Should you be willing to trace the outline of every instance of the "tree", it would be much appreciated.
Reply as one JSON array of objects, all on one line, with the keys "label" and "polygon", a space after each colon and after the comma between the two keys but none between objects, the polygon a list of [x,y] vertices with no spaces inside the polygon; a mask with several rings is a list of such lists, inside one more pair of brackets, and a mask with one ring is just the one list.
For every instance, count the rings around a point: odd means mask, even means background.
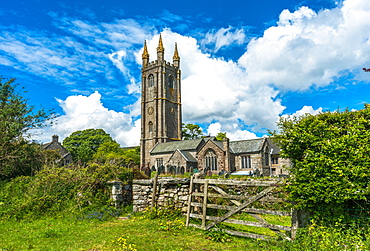
[{"label": "tree", "polygon": [[369,185],[370,175],[370,105],[366,104],[363,109],[358,111],[330,112],[325,112],[318,115],[307,115],[299,117],[281,118],[278,124],[279,132],[273,132],[272,136],[281,148],[281,156],[290,159],[293,165],[291,169],[287,188],[289,192],[291,199],[298,203],[298,207],[308,209],[320,209],[341,210],[354,204],[365,204],[370,198],[370,189]]},{"label": "tree", "polygon": [[201,138],[203,135],[202,130],[199,125],[193,124],[186,124],[182,123],[182,139],[185,140]]},{"label": "tree", "polygon": [[97,152],[99,147],[105,143],[114,143],[118,145],[111,137],[110,135],[106,133],[103,129],[85,129],[87,130],[78,131],[74,132],[69,136],[63,140],[63,145],[72,155],[74,160],[79,160],[84,163],[85,163],[93,159],[93,155]]},{"label": "tree", "polygon": [[52,122],[52,119],[56,116],[51,111],[47,111],[43,109],[36,110],[36,108],[28,104],[26,99],[23,98],[21,94],[16,91],[18,86],[15,82],[15,78],[5,81],[5,79],[0,77],[0,130],[1,134],[0,141],[0,178],[11,178],[20,175],[31,175],[36,171],[41,168],[41,164],[36,157],[40,155],[41,150],[38,144],[30,144],[29,140],[31,136],[30,130],[32,129],[41,128]]},{"label": "tree", "polygon": [[226,138],[227,138],[226,131],[225,133],[219,132],[216,136],[216,140],[221,141]]},{"label": "tree", "polygon": [[140,147],[130,148],[129,149],[125,148],[121,148],[119,144],[115,142],[105,142],[99,147],[97,151],[94,155],[93,158],[95,162],[102,163],[102,164],[107,162],[112,163],[119,165],[127,165],[131,163],[133,163],[139,165],[140,163]]}]

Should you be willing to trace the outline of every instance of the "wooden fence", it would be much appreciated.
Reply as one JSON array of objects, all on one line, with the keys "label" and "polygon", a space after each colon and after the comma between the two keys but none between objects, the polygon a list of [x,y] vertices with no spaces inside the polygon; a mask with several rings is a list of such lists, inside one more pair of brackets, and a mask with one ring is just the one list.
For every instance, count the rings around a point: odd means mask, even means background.
[{"label": "wooden fence", "polygon": [[[291,210],[287,211],[266,209],[266,205],[270,205],[278,203],[284,203],[285,199],[270,195],[277,187],[281,185],[281,180],[260,181],[256,180],[243,181],[231,180],[199,179],[192,178],[190,184],[186,226],[192,226],[206,230],[210,230],[218,224],[222,222],[226,223],[230,226],[240,225],[257,227],[270,229],[278,235],[286,239],[290,239],[295,237],[296,229],[305,225],[306,218],[304,213]],[[291,218],[291,225],[287,226],[272,224],[262,217],[266,215],[287,216]],[[232,230],[230,227],[221,229],[229,234],[246,237],[262,239],[267,239],[271,238],[270,236],[242,231]],[[240,217],[244,212],[244,218],[249,215],[256,220],[252,221],[239,219],[235,219],[235,215]],[[191,218],[197,219],[198,224],[190,223]],[[252,187],[253,193],[246,191]],[[256,207],[256,205],[264,205],[263,208]],[[214,212],[221,212],[222,216],[221,215]],[[238,229],[238,227],[232,227],[231,228]]]}]

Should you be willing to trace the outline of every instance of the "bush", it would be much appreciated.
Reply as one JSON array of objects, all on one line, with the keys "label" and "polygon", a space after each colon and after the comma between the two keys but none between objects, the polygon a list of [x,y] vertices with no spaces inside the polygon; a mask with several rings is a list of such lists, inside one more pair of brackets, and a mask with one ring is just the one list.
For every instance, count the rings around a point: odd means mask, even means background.
[{"label": "bush", "polygon": [[[3,183],[0,189],[0,218],[14,218],[18,219],[25,218],[32,218],[44,215],[52,215],[57,212],[66,212],[74,214],[84,214],[88,212],[101,212],[100,208],[103,208],[110,204],[110,187],[106,183],[111,180],[120,180],[124,182],[131,182],[133,175],[131,170],[119,166],[109,165],[102,165],[92,164],[86,167],[78,169],[54,168],[45,168],[33,177],[25,176],[18,177],[7,183]],[[104,209],[104,213],[110,210]]]}]

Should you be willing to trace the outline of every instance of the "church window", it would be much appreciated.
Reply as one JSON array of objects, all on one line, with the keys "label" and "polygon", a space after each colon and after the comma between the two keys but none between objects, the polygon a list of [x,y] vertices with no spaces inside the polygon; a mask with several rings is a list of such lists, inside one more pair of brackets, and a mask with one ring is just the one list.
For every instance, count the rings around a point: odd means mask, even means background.
[{"label": "church window", "polygon": [[168,78],[168,84],[169,88],[172,88],[173,90],[174,86],[174,79],[172,75],[171,74]]},{"label": "church window", "polygon": [[241,168],[244,169],[250,169],[251,167],[251,157],[249,156],[242,156],[241,159]]},{"label": "church window", "polygon": [[205,167],[209,170],[213,171],[217,171],[217,157],[213,151],[211,150],[209,151],[208,151],[205,157]]},{"label": "church window", "polygon": [[153,123],[150,121],[148,124],[148,128],[150,133],[153,132]]},{"label": "church window", "polygon": [[156,161],[156,165],[157,169],[162,166],[163,166],[163,158],[157,158]]},{"label": "church window", "polygon": [[149,75],[148,80],[148,87],[153,87],[154,85],[154,77],[151,73],[151,75]]},{"label": "church window", "polygon": [[269,164],[269,162],[270,156],[268,147],[266,147],[264,153],[265,166],[268,166]]}]

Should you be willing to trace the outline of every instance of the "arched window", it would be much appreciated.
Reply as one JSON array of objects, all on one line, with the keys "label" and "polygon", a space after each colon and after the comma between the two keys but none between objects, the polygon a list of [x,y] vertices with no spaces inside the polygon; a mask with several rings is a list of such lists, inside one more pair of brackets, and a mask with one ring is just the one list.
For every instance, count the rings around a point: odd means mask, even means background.
[{"label": "arched window", "polygon": [[151,73],[151,75],[149,75],[148,80],[148,87],[153,87],[154,85],[154,77]]},{"label": "arched window", "polygon": [[152,133],[153,131],[153,123],[150,121],[148,124],[149,133]]},{"label": "arched window", "polygon": [[269,166],[269,160],[270,158],[269,149],[270,148],[266,147],[264,153],[265,166]]},{"label": "arched window", "polygon": [[174,79],[172,75],[171,74],[168,78],[168,84],[169,88],[172,88],[173,90],[174,86]]},{"label": "arched window", "polygon": [[213,171],[217,171],[217,157],[214,151],[212,150],[208,150],[205,156],[205,167],[209,170]]}]

